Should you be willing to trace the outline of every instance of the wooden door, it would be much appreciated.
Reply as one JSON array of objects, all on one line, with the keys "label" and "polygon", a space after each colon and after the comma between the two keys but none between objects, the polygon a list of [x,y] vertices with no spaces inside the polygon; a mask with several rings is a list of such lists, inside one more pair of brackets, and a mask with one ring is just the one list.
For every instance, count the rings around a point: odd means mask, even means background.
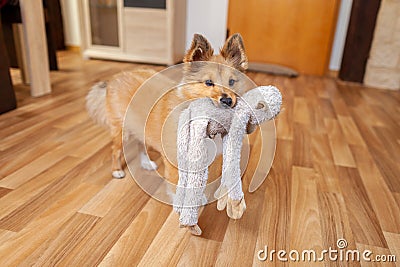
[{"label": "wooden door", "polygon": [[336,25],[337,12],[340,0],[229,0],[228,26],[228,30],[231,34],[238,32],[242,34],[247,54],[250,62],[255,62],[277,64],[292,68],[300,73],[307,74],[324,75],[327,71],[330,58],[330,54]]}]

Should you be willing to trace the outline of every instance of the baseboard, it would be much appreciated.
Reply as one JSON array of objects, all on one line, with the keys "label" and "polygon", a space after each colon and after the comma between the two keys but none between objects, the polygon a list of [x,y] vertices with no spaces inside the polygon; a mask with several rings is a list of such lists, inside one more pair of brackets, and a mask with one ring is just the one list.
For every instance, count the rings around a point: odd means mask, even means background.
[{"label": "baseboard", "polygon": [[327,75],[329,77],[334,78],[338,78],[339,71],[337,70],[328,70]]},{"label": "baseboard", "polygon": [[81,50],[80,46],[68,45],[66,45],[66,50],[76,52],[80,52]]},{"label": "baseboard", "polygon": [[249,61],[249,65],[248,69],[252,71],[257,71],[275,75],[281,75],[291,77],[296,77],[299,75],[298,72],[290,68],[283,66],[275,64],[264,63],[250,62]]}]

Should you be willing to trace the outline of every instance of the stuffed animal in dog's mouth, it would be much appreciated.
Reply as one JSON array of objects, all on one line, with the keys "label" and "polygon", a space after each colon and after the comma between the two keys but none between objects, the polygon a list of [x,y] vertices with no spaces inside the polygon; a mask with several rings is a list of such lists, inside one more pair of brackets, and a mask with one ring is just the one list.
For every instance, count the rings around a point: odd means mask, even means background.
[{"label": "stuffed animal in dog's mouth", "polygon": [[273,86],[260,86],[249,91],[239,98],[235,107],[230,109],[215,107],[210,99],[203,98],[194,101],[181,113],[179,121],[177,143],[179,175],[179,179],[174,202],[174,210],[180,214],[179,220],[182,227],[186,227],[195,235],[201,235],[201,229],[197,224],[199,207],[207,203],[204,191],[208,177],[207,148],[206,139],[220,133],[223,140],[223,158],[222,177],[220,186],[214,194],[218,200],[217,207],[219,211],[226,208],[228,216],[233,219],[240,219],[246,208],[241,180],[240,159],[243,135],[251,132],[260,124],[274,118],[279,114],[282,102],[282,96],[279,90]]}]

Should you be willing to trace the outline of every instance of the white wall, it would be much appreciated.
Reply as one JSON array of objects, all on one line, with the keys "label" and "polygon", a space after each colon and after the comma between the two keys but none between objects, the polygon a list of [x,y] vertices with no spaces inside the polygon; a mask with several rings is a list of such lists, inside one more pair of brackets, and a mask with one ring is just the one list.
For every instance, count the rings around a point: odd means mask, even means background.
[{"label": "white wall", "polygon": [[346,37],[348,26],[351,10],[353,0],[342,0],[339,11],[336,29],[331,55],[329,69],[332,70],[339,70],[340,68]]},{"label": "white wall", "polygon": [[203,34],[210,42],[216,53],[219,53],[219,48],[223,46],[226,37],[228,6],[228,0],[187,0],[187,18],[186,41],[186,48],[189,48],[191,43],[192,38],[195,33]]}]

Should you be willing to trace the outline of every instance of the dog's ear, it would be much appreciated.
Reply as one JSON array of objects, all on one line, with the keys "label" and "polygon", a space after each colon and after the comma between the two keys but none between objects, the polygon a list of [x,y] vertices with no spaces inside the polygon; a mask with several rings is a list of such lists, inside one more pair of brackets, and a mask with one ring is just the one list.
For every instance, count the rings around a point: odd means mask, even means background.
[{"label": "dog's ear", "polygon": [[187,52],[183,60],[183,62],[201,61],[206,61],[210,59],[213,55],[214,51],[207,39],[203,36],[199,34],[195,34],[192,41],[190,49]]},{"label": "dog's ear", "polygon": [[235,34],[228,38],[223,47],[220,51],[220,53],[225,59],[228,63],[232,64],[233,67],[240,70],[246,70],[248,67],[248,60],[245,51],[242,36],[238,33]]}]

